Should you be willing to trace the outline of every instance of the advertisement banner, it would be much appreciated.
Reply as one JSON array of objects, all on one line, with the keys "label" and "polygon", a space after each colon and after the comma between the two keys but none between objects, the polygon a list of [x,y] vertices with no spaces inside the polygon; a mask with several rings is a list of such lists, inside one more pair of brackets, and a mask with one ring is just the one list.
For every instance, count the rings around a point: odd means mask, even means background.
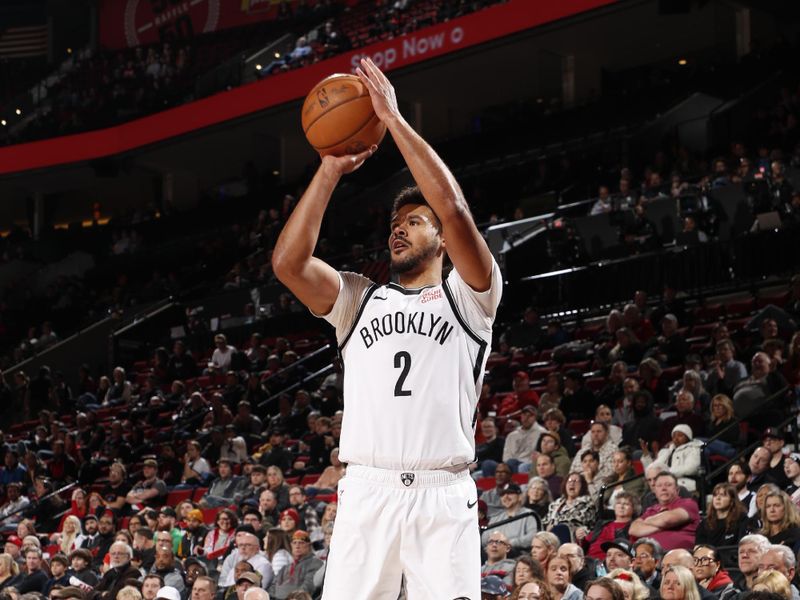
[{"label": "advertisement banner", "polygon": [[[370,56],[379,67],[388,72],[450,53],[459,51],[553,21],[616,2],[616,0],[562,0],[558,2],[533,2],[529,0],[510,0],[475,13],[321,61],[304,68],[268,77],[259,81],[123,124],[97,131],[0,148],[0,175],[59,164],[89,160],[121,153],[242,117],[288,102],[303,98],[318,81],[333,73],[353,72],[362,56]],[[298,111],[297,124],[300,129],[300,116]]]}]

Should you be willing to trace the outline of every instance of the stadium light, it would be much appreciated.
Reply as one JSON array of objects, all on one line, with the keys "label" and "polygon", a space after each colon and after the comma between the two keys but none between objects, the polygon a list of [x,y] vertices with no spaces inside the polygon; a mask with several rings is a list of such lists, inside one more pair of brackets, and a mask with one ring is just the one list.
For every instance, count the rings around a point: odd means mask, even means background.
[{"label": "stadium light", "polygon": [[680,66],[684,66],[688,64],[688,63],[687,59],[683,58],[682,58],[678,60],[678,63]]},{"label": "stadium light", "polygon": [[5,126],[7,125],[7,121],[5,119],[1,119],[3,120],[0,120],[0,125]]},{"label": "stadium light", "polygon": [[257,71],[260,71],[262,69],[262,65],[258,64],[256,64],[255,67]]},{"label": "stadium light", "polygon": [[18,107],[15,111],[16,115],[21,115],[22,113],[21,109],[19,108]]},{"label": "stadium light", "polygon": [[275,58],[278,59],[279,59],[281,55],[280,54],[279,52],[275,52],[274,55]]},{"label": "stadium light", "polygon": [[66,50],[67,54],[72,54],[72,48],[70,47],[69,46]]}]

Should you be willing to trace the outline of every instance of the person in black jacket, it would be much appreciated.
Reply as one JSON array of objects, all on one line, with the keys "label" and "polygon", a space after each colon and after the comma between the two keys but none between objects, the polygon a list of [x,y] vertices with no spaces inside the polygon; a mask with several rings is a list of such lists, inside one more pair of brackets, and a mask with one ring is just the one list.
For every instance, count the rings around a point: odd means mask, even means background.
[{"label": "person in black jacket", "polygon": [[42,553],[40,549],[34,546],[29,546],[25,552],[25,564],[24,571],[21,575],[20,579],[16,582],[15,586],[21,595],[30,592],[37,592],[44,593],[45,588],[49,580],[48,574],[42,568]]},{"label": "person in black jacket", "polygon": [[[746,534],[747,510],[739,500],[737,490],[733,485],[726,483],[720,483],[713,488],[711,505],[706,518],[701,521],[696,533],[696,544],[706,544],[714,548],[736,546],[739,540]],[[724,568],[737,568],[737,554],[735,550],[728,552],[721,552],[719,557]]]},{"label": "person in black jacket", "polygon": [[632,400],[632,404],[634,419],[623,426],[622,441],[623,445],[627,445],[633,447],[640,447],[643,440],[652,450],[652,443],[658,440],[659,431],[661,426],[661,420],[654,414],[653,407],[653,399],[651,394],[645,390],[640,390],[634,393]]}]

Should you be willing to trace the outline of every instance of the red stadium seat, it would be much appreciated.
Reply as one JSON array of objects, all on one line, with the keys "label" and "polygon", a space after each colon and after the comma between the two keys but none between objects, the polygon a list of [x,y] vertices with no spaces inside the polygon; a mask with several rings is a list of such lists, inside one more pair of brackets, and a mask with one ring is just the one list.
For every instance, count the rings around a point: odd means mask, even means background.
[{"label": "red stadium seat", "polygon": [[579,436],[583,436],[589,429],[591,425],[591,420],[573,420],[568,422],[567,427],[572,431],[574,435]]},{"label": "red stadium seat", "polygon": [[528,473],[516,473],[512,475],[512,481],[520,485],[527,485],[528,481],[529,481],[529,477]]},{"label": "red stadium seat", "polygon": [[174,490],[168,493],[165,503],[167,505],[174,507],[181,501],[191,499],[194,489],[181,489],[179,490]]},{"label": "red stadium seat", "polygon": [[208,492],[208,488],[206,487],[199,487],[194,490],[194,492],[192,496],[192,501],[195,502],[199,502],[200,499]]},{"label": "red stadium seat", "polygon": [[316,482],[322,474],[314,473],[310,473],[302,476],[301,481],[302,485],[310,485]]},{"label": "red stadium seat", "polygon": [[476,486],[479,490],[486,491],[490,490],[496,486],[496,481],[494,477],[481,477],[476,482]]}]

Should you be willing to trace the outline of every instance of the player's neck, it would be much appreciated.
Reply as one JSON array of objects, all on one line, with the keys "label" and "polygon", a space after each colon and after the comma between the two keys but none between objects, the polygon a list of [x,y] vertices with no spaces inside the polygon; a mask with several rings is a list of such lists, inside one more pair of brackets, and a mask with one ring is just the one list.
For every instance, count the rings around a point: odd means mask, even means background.
[{"label": "player's neck", "polygon": [[441,264],[434,263],[426,268],[401,273],[397,273],[397,283],[405,288],[412,289],[438,285],[442,283],[442,275]]}]

